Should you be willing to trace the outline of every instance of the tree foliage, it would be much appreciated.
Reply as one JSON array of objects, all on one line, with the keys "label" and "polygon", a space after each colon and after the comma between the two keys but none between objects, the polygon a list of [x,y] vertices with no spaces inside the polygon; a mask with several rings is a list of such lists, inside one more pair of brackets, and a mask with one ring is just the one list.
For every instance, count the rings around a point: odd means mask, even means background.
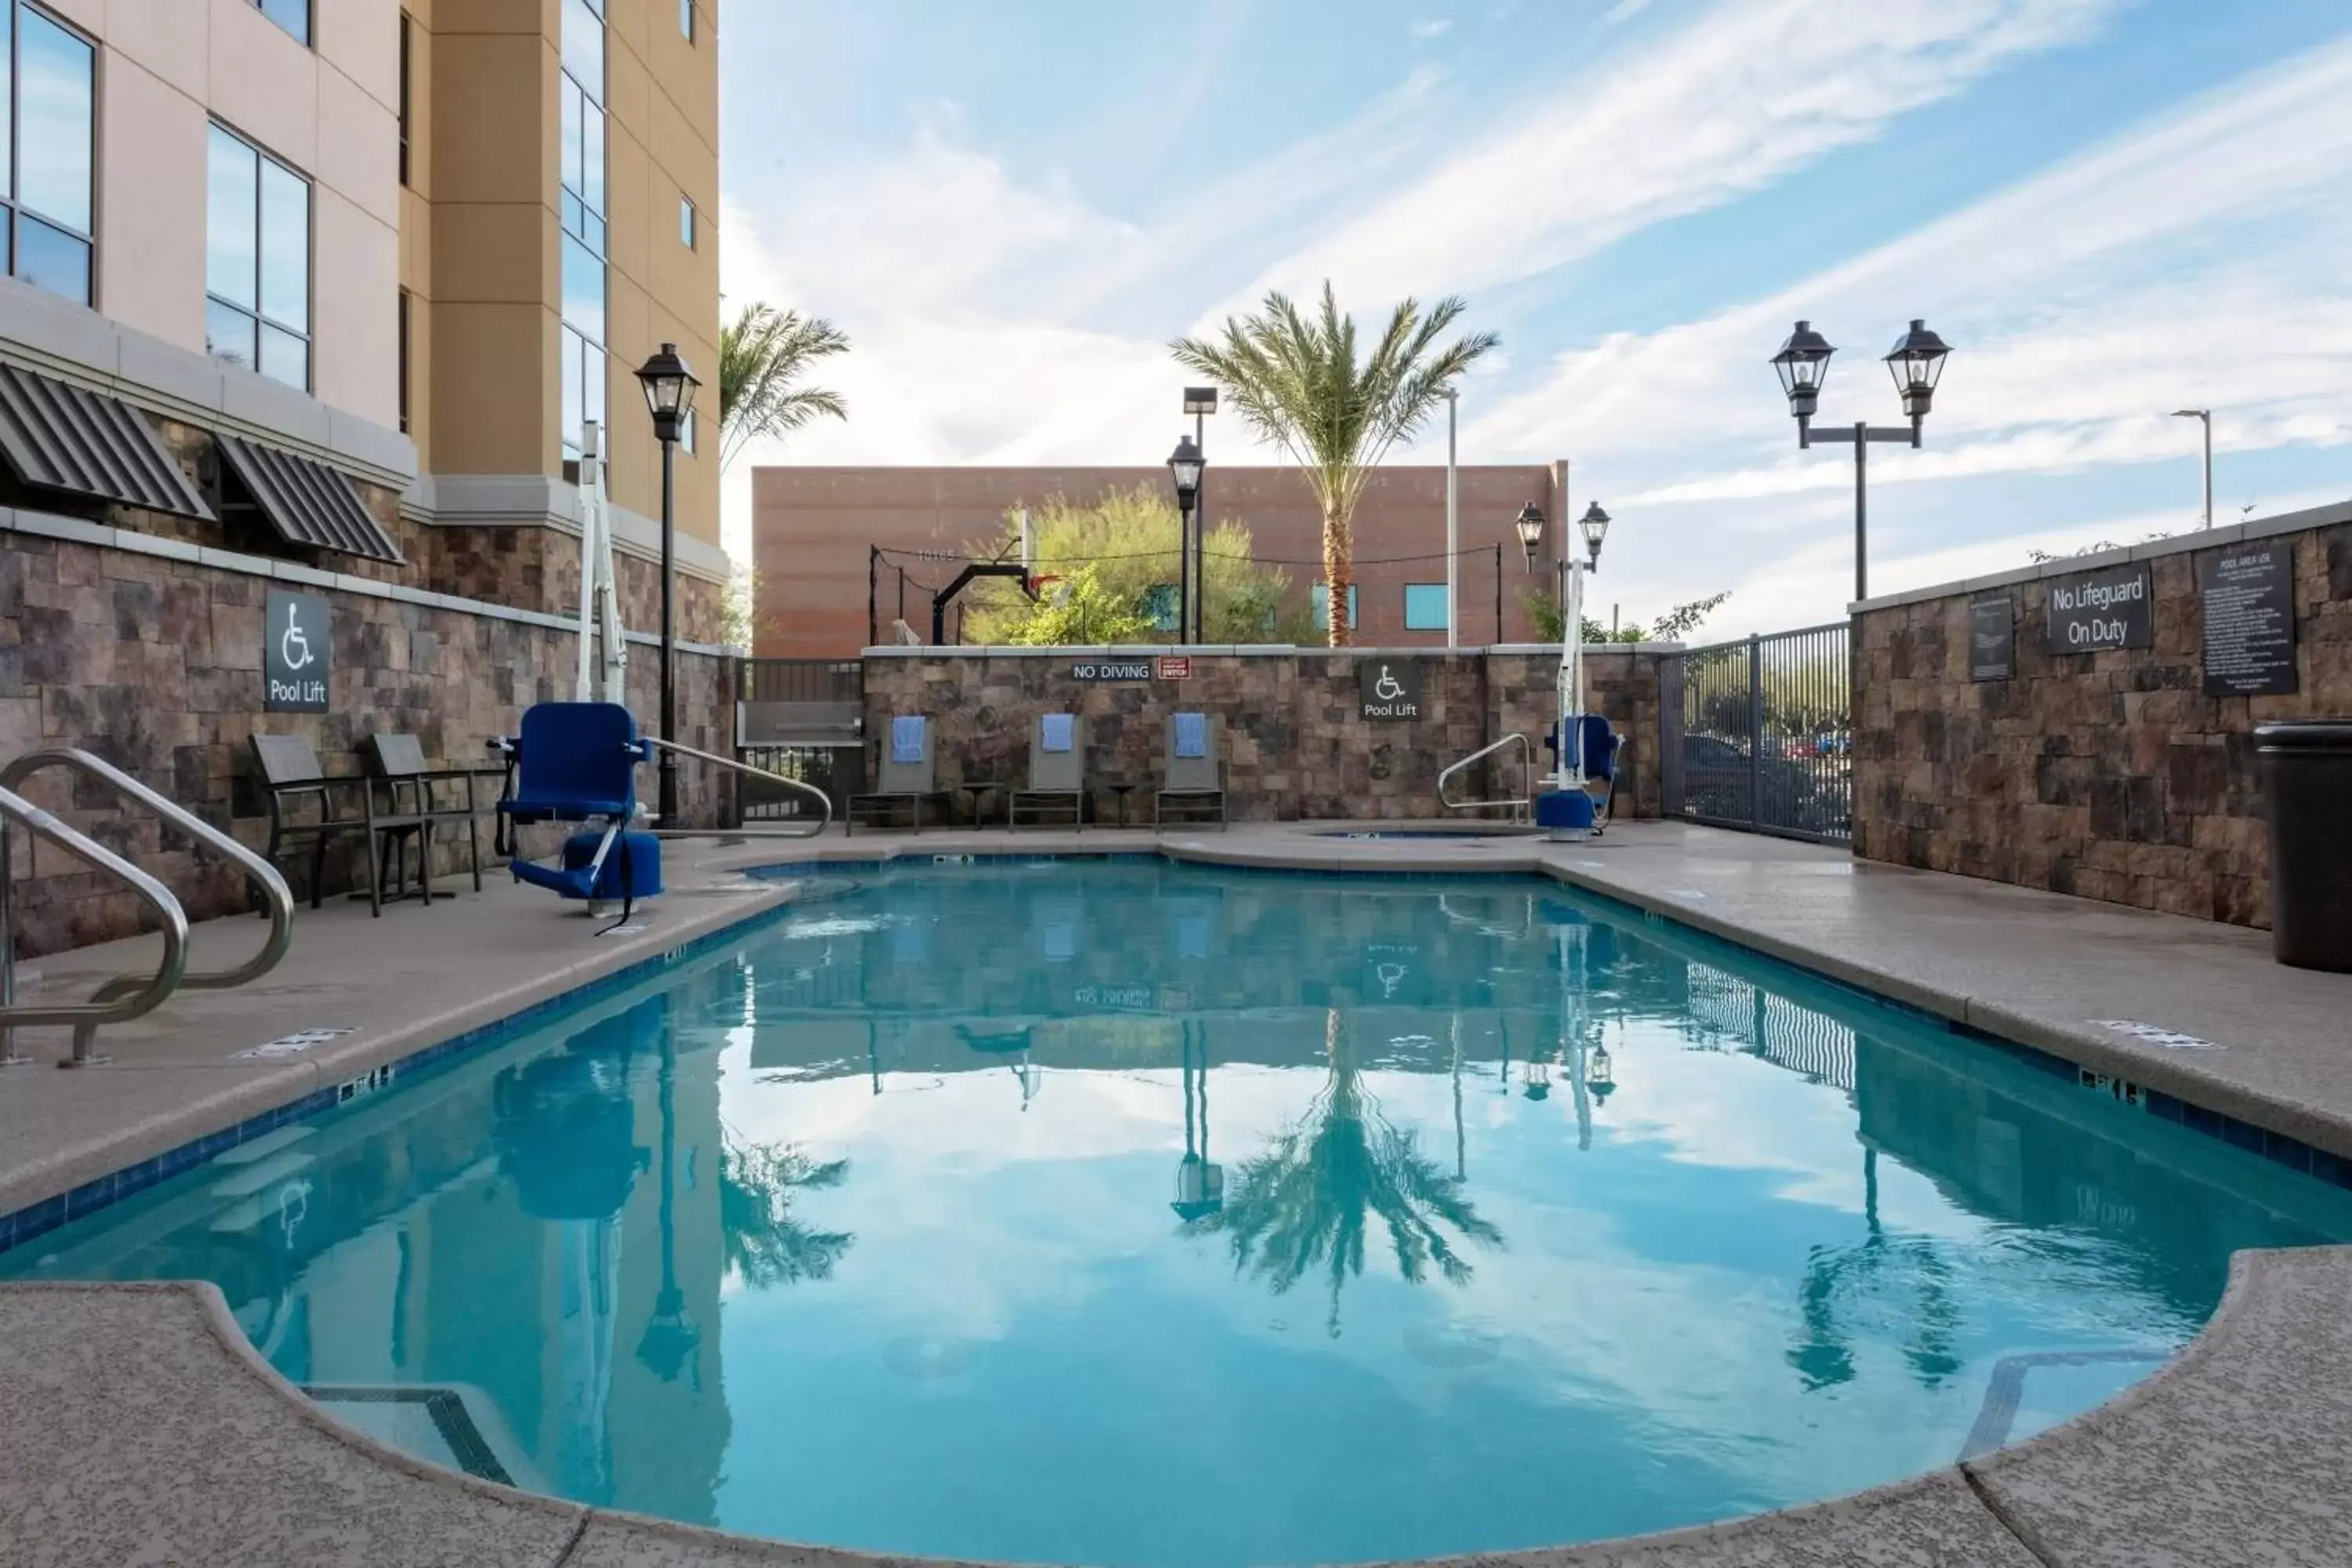
[{"label": "tree foliage", "polygon": [[[1581,617],[1581,638],[1587,644],[1632,643],[1654,640],[1681,641],[1695,634],[1708,616],[1728,600],[1730,591],[1724,591],[1675,606],[1645,627],[1637,623],[1609,628],[1589,616]],[[1522,602],[1535,626],[1538,642],[1559,642],[1564,637],[1565,616],[1558,595],[1532,588],[1522,595]]]},{"label": "tree foliage", "polygon": [[1318,309],[1311,317],[1281,292],[1269,292],[1258,315],[1228,319],[1219,338],[1180,338],[1170,346],[1179,363],[1218,384],[1247,427],[1287,454],[1313,489],[1322,514],[1324,576],[1330,588],[1328,635],[1330,647],[1350,640],[1344,606],[1352,574],[1352,515],[1371,471],[1399,441],[1409,441],[1428,424],[1451,385],[1500,341],[1493,332],[1466,335],[1441,348],[1437,341],[1467,308],[1457,296],[1440,300],[1424,314],[1410,297],[1395,307],[1385,328],[1365,350],[1352,316],[1342,315],[1327,279]]},{"label": "tree foliage", "polygon": [[849,338],[827,321],[759,302],[749,305],[721,329],[719,379],[721,471],[753,440],[793,433],[819,416],[846,419],[846,405],[837,392],[800,384],[816,361],[848,352]]},{"label": "tree foliage", "polygon": [[[1180,514],[1168,498],[1147,484],[1082,507],[1055,497],[1030,513],[1039,577],[1048,578],[1034,603],[1007,579],[985,579],[972,584],[965,629],[967,641],[1014,647],[1162,643],[1172,637],[1181,575]],[[1252,534],[1245,524],[1227,520],[1212,530],[1206,541],[1205,641],[1261,643],[1276,636],[1289,574],[1254,562]],[[1003,536],[967,546],[975,557],[1019,560],[1021,530],[1018,510],[1006,514]]]},{"label": "tree foliage", "polygon": [[720,1143],[719,1205],[723,1229],[725,1260],[729,1270],[754,1288],[768,1288],[827,1278],[856,1238],[852,1233],[821,1230],[806,1225],[792,1213],[798,1194],[838,1186],[847,1173],[847,1161],[816,1162],[793,1147],[739,1140],[728,1129]]}]

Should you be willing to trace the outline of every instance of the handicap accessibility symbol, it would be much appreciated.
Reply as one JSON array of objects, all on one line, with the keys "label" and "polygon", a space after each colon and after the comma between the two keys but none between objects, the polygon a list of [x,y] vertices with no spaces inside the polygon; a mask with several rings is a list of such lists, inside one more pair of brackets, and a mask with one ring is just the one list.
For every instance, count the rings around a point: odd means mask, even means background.
[{"label": "handicap accessibility symbol", "polygon": [[281,637],[280,658],[289,671],[298,671],[307,668],[314,660],[307,637],[299,623],[299,602],[289,599],[287,605],[287,626]]},{"label": "handicap accessibility symbol", "polygon": [[1404,687],[1395,679],[1389,666],[1383,663],[1374,689],[1378,698],[1385,701],[1393,701],[1404,696]]}]

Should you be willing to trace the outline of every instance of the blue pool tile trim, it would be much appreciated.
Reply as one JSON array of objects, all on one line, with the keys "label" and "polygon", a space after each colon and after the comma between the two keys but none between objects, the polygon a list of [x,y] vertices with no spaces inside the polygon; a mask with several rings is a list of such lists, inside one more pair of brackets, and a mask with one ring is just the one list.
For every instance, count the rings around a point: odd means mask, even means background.
[{"label": "blue pool tile trim", "polygon": [[[1751,961],[1785,968],[1857,1002],[2000,1051],[2016,1061],[2084,1088],[2106,1088],[2140,1104],[2148,1113],[2340,1188],[2352,1189],[2352,1162],[2293,1138],[2199,1106],[2159,1090],[2117,1082],[2046,1050],[1995,1035],[1753,948],[1611,894],[1549,876],[1502,868],[1442,871],[1359,871],[1351,868],[1232,866],[1175,860],[1151,850],[1066,853],[912,853],[890,858],[801,860],[752,869],[745,874],[761,880],[784,880],[815,872],[851,874],[932,868],[940,865],[1048,864],[1066,860],[1123,862],[1159,861],[1224,876],[1349,877],[1411,881],[1513,877],[1620,911],[1629,919],[1677,926],[1693,937],[1735,949]],[[337,1108],[346,1098],[338,1084],[8,1215],[0,1215],[0,1254],[21,1247],[68,1224],[134,1195],[247,1141]],[[530,1027],[561,1011],[581,1007],[739,940],[754,927],[789,915],[791,904],[759,911],[560,994],[387,1063],[393,1076],[402,1078]]]}]

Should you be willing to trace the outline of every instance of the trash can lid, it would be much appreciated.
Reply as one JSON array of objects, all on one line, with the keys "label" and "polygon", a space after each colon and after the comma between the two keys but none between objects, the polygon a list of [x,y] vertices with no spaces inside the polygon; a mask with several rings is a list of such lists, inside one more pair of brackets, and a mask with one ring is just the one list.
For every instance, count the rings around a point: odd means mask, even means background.
[{"label": "trash can lid", "polygon": [[2352,753],[2352,721],[2276,722],[2258,725],[2253,732],[2258,750],[2263,753]]}]

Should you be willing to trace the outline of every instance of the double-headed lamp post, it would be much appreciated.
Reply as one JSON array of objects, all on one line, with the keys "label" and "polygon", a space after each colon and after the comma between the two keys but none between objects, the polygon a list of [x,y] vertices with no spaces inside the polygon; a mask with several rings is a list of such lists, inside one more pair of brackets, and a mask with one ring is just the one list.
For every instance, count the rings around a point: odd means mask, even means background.
[{"label": "double-headed lamp post", "polygon": [[1900,395],[1908,426],[1879,427],[1860,421],[1852,426],[1814,430],[1811,426],[1834,347],[1806,321],[1797,321],[1792,333],[1771,360],[1798,426],[1801,450],[1816,443],[1853,445],[1855,455],[1855,600],[1867,598],[1866,552],[1866,454],[1870,443],[1906,443],[1916,448],[1923,445],[1923,426],[1949,348],[1921,319],[1912,319],[1907,331],[1884,358]]},{"label": "double-headed lamp post", "polygon": [[[1559,561],[1563,626],[1558,683],[1559,720],[1554,798],[1570,797],[1557,810],[1567,814],[1557,821],[1547,820],[1543,803],[1538,802],[1538,823],[1579,837],[1592,826],[1592,807],[1584,786],[1578,721],[1581,720],[1582,579],[1587,573],[1597,571],[1598,559],[1612,519],[1596,500],[1577,523],[1586,552],[1579,560],[1568,541],[1563,539]],[[1514,524],[1531,571],[1548,523],[1544,512],[1532,500],[1525,504]]]},{"label": "double-headed lamp post", "polygon": [[1188,644],[1197,639],[1192,635],[1193,584],[1192,538],[1194,514],[1206,465],[1199,446],[1191,436],[1182,436],[1168,461],[1180,512],[1180,542],[1181,571],[1178,641]]},{"label": "double-headed lamp post", "polygon": [[[661,521],[660,675],[660,737],[666,742],[676,741],[676,591],[674,454],[699,383],[673,343],[665,342],[637,371],[662,453]],[[675,827],[677,812],[677,755],[665,745],[657,763],[659,822],[664,828]]]}]

